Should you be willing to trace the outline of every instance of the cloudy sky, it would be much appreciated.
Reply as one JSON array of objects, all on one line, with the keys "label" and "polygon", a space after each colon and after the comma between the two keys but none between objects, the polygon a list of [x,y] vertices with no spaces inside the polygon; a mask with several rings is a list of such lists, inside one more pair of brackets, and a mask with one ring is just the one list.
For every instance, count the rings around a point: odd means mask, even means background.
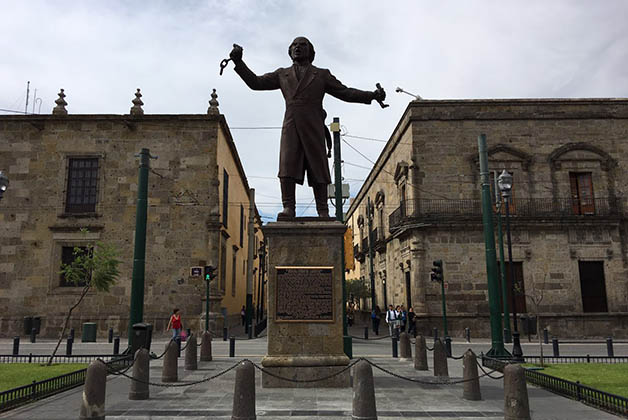
[{"label": "cloudy sky", "polygon": [[[336,77],[349,86],[371,91],[377,81],[387,90],[390,107],[384,110],[377,105],[346,104],[327,96],[324,105],[329,117],[340,116],[345,140],[372,161],[343,144],[343,174],[355,195],[412,97],[394,92],[397,86],[428,99],[475,98],[588,97],[628,97],[628,0],[580,1],[371,1],[363,0],[287,1],[272,0],[258,1],[230,0],[206,1],[1,1],[0,23],[0,109],[24,111],[27,80],[31,82],[31,105],[34,88],[41,99],[41,113],[51,113],[59,88],[65,88],[70,114],[128,114],[135,88],[142,88],[145,113],[162,114],[206,113],[211,88],[218,90],[220,109],[229,123],[251,186],[256,189],[258,208],[267,222],[279,211],[280,196],[277,175],[280,130],[251,128],[281,126],[284,108],[281,92],[254,92],[248,89],[230,67],[219,77],[219,64],[235,42],[244,48],[244,60],[259,75],[291,64],[286,49],[295,36],[305,35],[313,42],[316,52],[315,66],[329,68]],[[310,188],[297,189],[297,215],[315,215]],[[39,112],[39,101],[33,112]]]}]

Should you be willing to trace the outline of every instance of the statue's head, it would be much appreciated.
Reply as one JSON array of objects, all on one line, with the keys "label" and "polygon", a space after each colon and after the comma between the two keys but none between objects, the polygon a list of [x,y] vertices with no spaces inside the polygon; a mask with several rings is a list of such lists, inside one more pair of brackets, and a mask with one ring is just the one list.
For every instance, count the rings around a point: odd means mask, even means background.
[{"label": "statue's head", "polygon": [[315,55],[314,47],[308,39],[304,37],[297,37],[290,45],[288,51],[290,58],[294,61],[309,61],[309,64],[313,62]]}]

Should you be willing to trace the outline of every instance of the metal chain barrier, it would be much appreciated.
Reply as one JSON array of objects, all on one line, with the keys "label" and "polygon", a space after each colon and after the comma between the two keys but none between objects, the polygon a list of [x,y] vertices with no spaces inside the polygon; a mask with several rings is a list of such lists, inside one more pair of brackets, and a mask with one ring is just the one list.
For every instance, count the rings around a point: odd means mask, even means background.
[{"label": "metal chain barrier", "polygon": [[133,367],[136,358],[132,358],[130,363],[128,367],[121,369],[123,370],[117,370],[110,365],[103,361],[102,359],[98,358],[97,360],[101,361],[103,364],[104,362],[107,367],[108,373],[115,375],[121,375],[125,373]]},{"label": "metal chain barrier", "polygon": [[186,340],[186,344],[182,347],[180,351],[182,352],[185,351],[185,350],[189,344],[189,338],[187,342]]},{"label": "metal chain barrier", "polygon": [[453,353],[449,358],[453,359],[454,360],[459,360],[463,359],[464,355],[464,354],[460,356],[453,356]]},{"label": "metal chain barrier", "polygon": [[488,373],[471,378],[452,381],[448,379],[444,379],[443,381],[426,381],[418,379],[406,377],[395,373],[382,367],[367,359],[362,359],[360,360],[364,360],[372,366],[381,371],[397,378],[408,381],[425,385],[453,385],[462,383],[467,382],[481,378],[488,375]]},{"label": "metal chain barrier", "polygon": [[325,377],[313,379],[298,380],[284,377],[275,374],[247,359],[242,359],[252,363],[255,368],[273,377],[290,382],[297,383],[309,383],[321,381],[326,380],[339,375],[343,373],[349,369],[362,360],[367,360],[362,358],[359,358],[354,361],[341,370]]},{"label": "metal chain barrier", "polygon": [[[221,372],[215,375],[196,381],[184,383],[179,383],[167,384],[148,381],[143,381],[135,378],[124,373],[120,373],[120,375],[137,382],[154,386],[168,388],[191,386],[210,381],[219,377],[225,374],[234,369],[243,361],[247,360],[249,359],[243,359],[232,366]],[[108,372],[114,374],[109,369],[108,367]]]},{"label": "metal chain barrier", "polygon": [[363,337],[359,337],[351,335],[352,338],[355,339],[365,341],[375,341],[384,339],[392,337],[389,335],[383,336],[381,337],[365,339]]},{"label": "metal chain barrier", "polygon": [[[166,346],[166,348],[163,353],[159,356],[153,356],[154,353],[151,352],[149,356],[150,356],[151,359],[156,360],[160,359],[165,355],[167,351],[169,346]],[[172,339],[169,340],[168,344],[174,340]]]},{"label": "metal chain barrier", "polygon": [[434,347],[430,348],[429,345],[428,347],[426,343],[426,349],[429,351],[433,351],[434,349]]},{"label": "metal chain barrier", "polygon": [[241,363],[247,361],[251,363],[256,369],[275,378],[295,383],[312,383],[327,380],[343,373],[350,369],[360,361],[364,361],[373,367],[391,376],[407,381],[427,385],[452,385],[464,383],[484,377],[488,377],[495,380],[501,380],[504,375],[497,377],[490,375],[497,370],[486,371],[476,358],[476,363],[483,373],[476,377],[458,380],[453,380],[447,379],[432,381],[428,381],[404,376],[391,371],[365,358],[359,357],[342,369],[330,375],[324,377],[313,379],[305,379],[299,380],[285,377],[275,374],[253,362],[249,359],[243,359],[218,374],[197,381],[182,383],[166,384],[148,381],[142,381],[130,376],[126,373],[132,366],[134,361],[127,367],[123,370],[119,371],[107,365],[107,371],[111,374],[125,377],[134,381],[154,386],[169,388],[191,386],[210,381],[219,377],[229,372],[234,369]]},{"label": "metal chain barrier", "polygon": [[496,370],[492,370],[491,372],[487,372],[478,360],[476,357],[476,363],[480,369],[484,374],[484,376],[488,376],[489,378],[499,380],[503,378],[504,377],[503,373],[501,376],[497,377],[490,376],[492,375],[490,374],[496,372]]}]

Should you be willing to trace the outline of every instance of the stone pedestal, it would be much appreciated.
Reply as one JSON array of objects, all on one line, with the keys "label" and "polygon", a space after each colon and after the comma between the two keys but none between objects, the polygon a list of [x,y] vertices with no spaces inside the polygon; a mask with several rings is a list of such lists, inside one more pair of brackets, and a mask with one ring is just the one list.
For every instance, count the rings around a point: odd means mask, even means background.
[{"label": "stone pedestal", "polygon": [[280,387],[293,388],[350,387],[350,370],[321,381],[311,382],[292,382],[277,378],[272,375],[299,380],[310,380],[329,376],[344,369],[350,362],[343,349],[342,308],[342,261],[344,225],[332,219],[298,218],[293,221],[281,221],[267,224],[263,229],[268,245],[269,264],[268,291],[268,348],[262,364],[269,373],[262,373],[262,386],[267,388]]}]

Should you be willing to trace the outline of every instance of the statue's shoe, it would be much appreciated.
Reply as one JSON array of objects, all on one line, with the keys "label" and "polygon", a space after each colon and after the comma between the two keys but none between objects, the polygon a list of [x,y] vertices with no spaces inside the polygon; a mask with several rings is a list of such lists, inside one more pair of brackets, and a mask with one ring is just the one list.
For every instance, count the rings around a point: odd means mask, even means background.
[{"label": "statue's shoe", "polygon": [[295,209],[293,208],[284,208],[277,216],[277,220],[295,219]]}]

